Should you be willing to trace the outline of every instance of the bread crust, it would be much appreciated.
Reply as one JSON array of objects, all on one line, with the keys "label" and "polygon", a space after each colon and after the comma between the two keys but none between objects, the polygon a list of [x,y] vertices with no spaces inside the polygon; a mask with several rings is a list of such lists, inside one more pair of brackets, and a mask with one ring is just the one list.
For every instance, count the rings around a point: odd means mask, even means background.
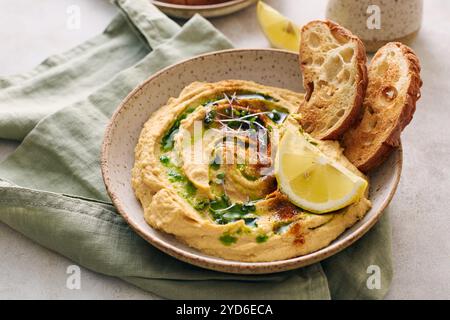
[{"label": "bread crust", "polygon": [[[421,68],[419,60],[412,49],[401,43],[397,42],[393,42],[386,45],[379,50],[374,57],[369,70],[369,83],[363,109],[364,109],[360,122],[345,134],[343,141],[345,149],[344,153],[349,160],[363,172],[367,172],[375,168],[385,161],[392,151],[400,146],[400,139],[401,133],[404,129],[412,120],[416,107],[416,103],[421,97],[420,90],[422,83],[420,75]],[[383,117],[386,125],[384,132],[378,132],[374,129],[372,136],[378,134],[387,134],[378,144],[368,150],[363,148],[370,143],[369,136],[364,134],[364,129],[363,125],[370,115],[369,108],[372,110],[383,110],[383,106],[377,108],[380,103],[380,99],[375,99],[384,93],[381,91],[391,84],[378,81],[380,77],[386,76],[375,73],[377,72],[371,67],[387,53],[396,49],[400,50],[402,57],[407,65],[407,74],[401,75],[407,77],[407,89],[399,93],[401,95],[395,97],[395,105],[391,108],[400,108],[398,114],[394,120]],[[391,60],[387,63],[397,64],[400,62]]]},{"label": "bread crust", "polygon": [[[331,21],[327,20],[316,20],[308,23],[302,29],[302,36],[311,27],[318,24],[322,24],[326,26],[335,37],[342,37],[348,42],[353,42],[356,47],[355,53],[356,59],[355,72],[354,96],[349,103],[351,106],[347,112],[337,121],[335,125],[325,132],[320,133],[310,132],[315,138],[327,140],[337,140],[352,126],[359,117],[367,86],[368,81],[367,74],[367,58],[365,48],[363,43],[357,36],[353,35],[350,31]],[[308,69],[305,52],[307,49],[304,41],[302,41],[300,52],[300,65],[303,75],[303,81],[306,92],[305,100],[300,107],[299,110],[303,117],[302,124],[304,126],[309,123],[313,123],[317,120],[315,114],[314,105],[309,105],[308,101],[314,93],[314,84],[313,77],[318,75],[311,75]]]}]

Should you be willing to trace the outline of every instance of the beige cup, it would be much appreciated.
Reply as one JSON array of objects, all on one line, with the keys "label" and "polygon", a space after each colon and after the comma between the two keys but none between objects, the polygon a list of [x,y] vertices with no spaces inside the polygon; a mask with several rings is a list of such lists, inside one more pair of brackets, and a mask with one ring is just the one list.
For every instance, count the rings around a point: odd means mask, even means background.
[{"label": "beige cup", "polygon": [[336,22],[342,25],[360,37],[364,42],[368,52],[374,52],[388,42],[394,41],[398,41],[409,44],[414,40],[418,33],[422,24],[423,4],[423,0],[329,0],[327,8],[327,18]]}]

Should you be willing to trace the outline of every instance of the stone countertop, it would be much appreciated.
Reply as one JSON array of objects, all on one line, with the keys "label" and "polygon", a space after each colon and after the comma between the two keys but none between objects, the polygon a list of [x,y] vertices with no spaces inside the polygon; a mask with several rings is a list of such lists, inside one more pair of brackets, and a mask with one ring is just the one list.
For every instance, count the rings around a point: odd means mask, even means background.
[{"label": "stone countertop", "polygon": [[[425,1],[424,26],[413,46],[422,61],[424,85],[423,92],[413,123],[406,129],[402,138],[404,147],[404,169],[400,186],[394,199],[387,211],[392,222],[393,236],[394,278],[387,299],[450,299],[450,220],[448,212],[450,208],[450,136],[448,132],[450,117],[450,63],[448,57],[450,50],[450,24],[448,17],[450,2],[446,0]],[[102,31],[117,10],[105,0],[41,0],[38,5],[34,0],[6,0],[0,2],[0,40],[2,44],[0,71],[2,75],[24,72],[36,65],[49,55],[66,50]],[[157,297],[120,280],[95,273],[83,268],[81,290],[70,290],[66,288],[67,267],[71,265],[71,261],[36,244],[4,225],[0,223],[0,299],[152,299]],[[255,17],[255,8],[251,7],[235,15],[213,19],[213,23],[232,40],[237,47],[268,47],[267,41],[261,33]],[[324,16],[326,0],[266,0],[270,4],[299,24]],[[71,5],[77,5],[81,11],[81,29],[66,28]],[[15,149],[16,143],[8,141],[0,141],[0,160]]]}]

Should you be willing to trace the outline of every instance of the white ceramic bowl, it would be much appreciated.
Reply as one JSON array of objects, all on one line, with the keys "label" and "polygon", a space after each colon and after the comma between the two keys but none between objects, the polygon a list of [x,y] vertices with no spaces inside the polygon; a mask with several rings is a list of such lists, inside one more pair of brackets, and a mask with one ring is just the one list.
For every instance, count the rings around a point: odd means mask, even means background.
[{"label": "white ceramic bowl", "polygon": [[218,17],[230,14],[239,11],[248,7],[258,0],[234,0],[221,3],[208,5],[180,5],[159,1],[152,1],[153,4],[158,7],[161,11],[170,16],[184,19],[188,19],[198,13],[207,18],[211,18]]},{"label": "white ceramic bowl", "polygon": [[226,260],[204,254],[181,243],[172,236],[153,229],[144,220],[142,207],[136,198],[131,187],[131,170],[134,164],[134,149],[143,125],[154,111],[165,104],[169,98],[178,96],[183,88],[194,81],[202,81],[213,82],[228,79],[239,79],[255,81],[265,85],[276,86],[300,92],[302,91],[302,81],[298,61],[298,55],[290,52],[270,49],[253,49],[241,50],[237,49],[213,53],[193,58],[164,69],[151,77],[131,92],[122,103],[113,116],[105,134],[102,152],[102,171],[107,190],[114,204],[120,213],[135,231],[157,248],[178,259],[201,267],[230,273],[259,274],[285,271],[314,263],[333,255],[352,244],[369,230],[379,219],[395,193],[400,177],[402,165],[402,149],[395,151],[383,165],[370,174],[371,182],[370,198],[373,204],[372,208],[363,219],[354,225],[328,246],[311,254],[280,261],[252,263]]}]

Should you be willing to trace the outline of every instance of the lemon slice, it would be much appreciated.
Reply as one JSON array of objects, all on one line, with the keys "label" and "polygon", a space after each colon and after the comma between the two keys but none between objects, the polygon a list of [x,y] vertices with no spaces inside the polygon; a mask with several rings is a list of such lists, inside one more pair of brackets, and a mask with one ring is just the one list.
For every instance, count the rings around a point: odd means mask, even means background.
[{"label": "lemon slice", "polygon": [[275,175],[278,181],[281,191],[286,194],[291,202],[300,207],[308,211],[316,213],[326,213],[338,210],[347,206],[357,201],[363,196],[368,184],[366,180],[355,174],[333,159],[329,158],[310,142],[309,138],[299,131],[290,127],[281,139],[277,153],[275,163]]},{"label": "lemon slice", "polygon": [[287,18],[271,7],[259,0],[257,7],[257,17],[263,31],[270,42],[274,47],[298,52],[300,45],[300,28]]}]

